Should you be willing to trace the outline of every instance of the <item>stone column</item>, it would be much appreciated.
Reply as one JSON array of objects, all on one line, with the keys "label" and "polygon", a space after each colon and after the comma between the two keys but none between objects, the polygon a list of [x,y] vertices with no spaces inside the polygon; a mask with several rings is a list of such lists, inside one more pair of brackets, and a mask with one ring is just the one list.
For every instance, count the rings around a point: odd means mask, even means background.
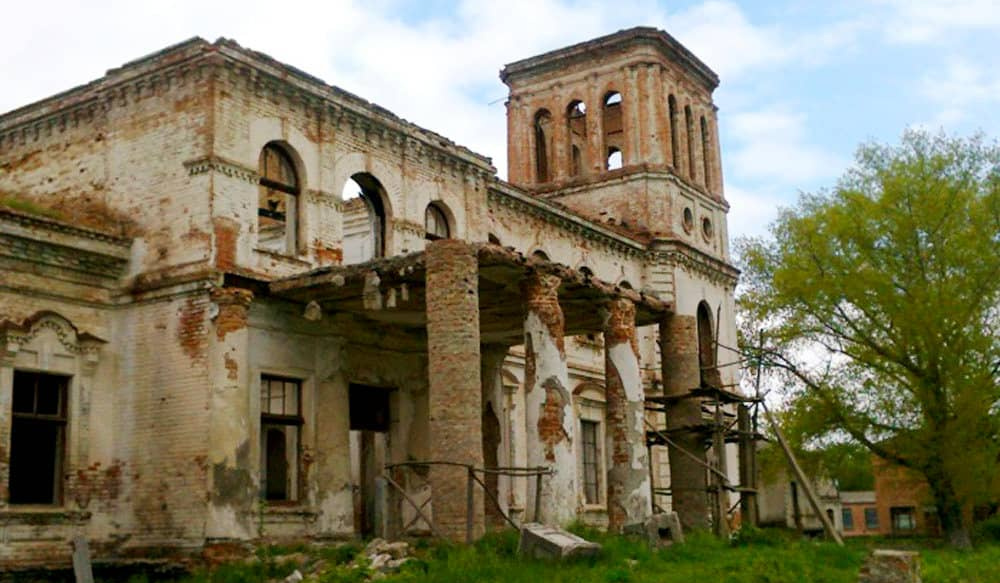
[{"label": "stone column", "polygon": [[315,413],[309,417],[315,421],[315,458],[307,475],[308,502],[320,512],[314,527],[318,536],[327,537],[350,536],[354,531],[353,492],[351,483],[349,397],[348,382],[343,372],[344,358],[344,340],[337,338],[321,338],[317,342]]},{"label": "stone column", "polygon": [[553,126],[551,129],[553,142],[549,158],[549,170],[550,180],[557,182],[565,181],[570,172],[570,156],[568,119],[567,104],[557,102],[551,109]]},{"label": "stone column", "polygon": [[[478,259],[474,248],[461,241],[449,239],[429,243],[426,249],[426,301],[428,354],[430,459],[483,466],[481,418],[482,411],[478,285]],[[467,472],[463,467],[433,466],[430,474],[433,520],[440,534],[455,540],[465,540],[467,512]],[[473,491],[472,520],[473,537],[477,538],[484,533],[483,493],[477,485]]]},{"label": "stone column", "polygon": [[[671,488],[673,509],[677,512],[685,530],[709,528],[709,517],[705,463],[707,463],[703,439],[699,433],[689,429],[702,423],[700,400],[695,398],[681,400],[669,405],[666,420],[668,435],[687,454],[672,446],[668,449],[671,474]],[[662,371],[664,392],[666,396],[684,395],[700,385],[700,368],[698,356],[697,324],[695,316],[670,315],[660,325],[660,336]]]},{"label": "stone column", "polygon": [[622,117],[623,139],[622,147],[623,161],[623,166],[635,165],[644,162],[640,148],[640,133],[643,129],[640,124],[640,112],[642,108],[638,83],[638,71],[637,66],[631,66],[626,69],[626,88],[622,92]]},{"label": "stone column", "polygon": [[607,490],[609,531],[620,532],[625,525],[644,522],[652,513],[648,450],[645,443],[644,396],[639,364],[638,347],[635,324],[635,305],[627,299],[616,299],[609,304],[607,318],[604,329],[605,351],[605,389],[607,430],[606,434],[610,463],[607,474]]},{"label": "stone column", "polygon": [[587,175],[598,175],[604,171],[607,154],[605,147],[605,140],[603,122],[603,94],[595,82],[591,81],[588,87],[590,96],[587,106],[587,139],[588,153],[587,160],[588,166]]},{"label": "stone column", "polygon": [[247,327],[247,313],[254,295],[248,290],[237,288],[214,288],[211,292],[213,306],[212,328],[209,334],[208,367],[210,378],[210,420],[208,436],[209,473],[208,478],[209,501],[206,522],[206,539],[247,539],[255,537],[259,478],[259,473],[254,471],[256,459],[255,452],[259,452],[258,436],[251,433],[251,428],[257,426],[251,418],[249,355],[249,333]]},{"label": "stone column", "polygon": [[[573,447],[575,423],[568,386],[568,375],[564,344],[564,316],[558,301],[558,288],[561,282],[557,276],[534,274],[521,283],[527,314],[524,324],[525,346],[525,405],[527,460],[529,466],[548,466],[555,470],[555,474],[542,478],[541,516],[528,515],[529,520],[562,526],[576,517],[576,460]],[[528,504],[532,508],[536,494],[531,483]]]}]

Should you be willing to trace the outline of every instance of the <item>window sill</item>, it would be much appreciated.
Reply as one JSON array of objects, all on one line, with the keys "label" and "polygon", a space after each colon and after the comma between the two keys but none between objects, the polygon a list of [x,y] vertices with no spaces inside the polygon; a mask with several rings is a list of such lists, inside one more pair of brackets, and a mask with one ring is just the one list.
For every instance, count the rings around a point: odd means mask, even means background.
[{"label": "window sill", "polygon": [[0,509],[0,524],[6,524],[17,523],[39,525],[79,524],[88,521],[91,517],[92,513],[88,511],[69,510],[60,506],[34,505],[10,505],[5,508]]},{"label": "window sill", "polygon": [[310,266],[312,265],[309,261],[294,255],[290,255],[263,248],[254,248],[254,252],[264,255],[270,258],[306,266]]},{"label": "window sill", "polygon": [[273,501],[267,503],[267,505],[263,510],[264,516],[285,517],[301,517],[309,519],[313,519],[317,517],[319,513],[311,508],[296,501]]}]

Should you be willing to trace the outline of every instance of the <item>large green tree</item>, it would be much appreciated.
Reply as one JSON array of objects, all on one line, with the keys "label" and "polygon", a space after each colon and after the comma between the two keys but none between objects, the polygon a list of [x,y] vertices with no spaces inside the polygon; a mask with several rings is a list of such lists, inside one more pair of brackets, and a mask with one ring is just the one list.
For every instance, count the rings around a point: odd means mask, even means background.
[{"label": "large green tree", "polygon": [[818,441],[853,440],[885,459],[918,472],[927,479],[942,528],[953,546],[970,546],[969,526],[963,519],[962,507],[997,499],[1000,483],[1000,230],[1000,149],[978,137],[964,139],[913,131],[905,133],[899,146],[865,145],[858,149],[855,164],[830,191],[803,195],[794,207],[781,211],[766,237],[742,240],[738,249],[744,269],[741,305],[746,330],[763,329],[763,363],[787,389],[790,407]]}]

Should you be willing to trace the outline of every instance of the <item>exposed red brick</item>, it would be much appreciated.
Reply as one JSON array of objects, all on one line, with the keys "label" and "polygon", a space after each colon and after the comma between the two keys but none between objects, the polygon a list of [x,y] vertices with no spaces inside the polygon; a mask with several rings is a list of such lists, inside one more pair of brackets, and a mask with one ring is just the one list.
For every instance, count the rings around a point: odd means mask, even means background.
[{"label": "exposed red brick", "polygon": [[213,220],[213,224],[215,239],[215,264],[218,269],[226,271],[232,270],[236,265],[236,251],[239,229],[239,225],[235,221],[228,219],[217,218]]},{"label": "exposed red brick", "polygon": [[343,252],[341,248],[329,247],[316,240],[313,245],[315,255],[317,262],[321,265],[338,265],[342,263],[343,257]]},{"label": "exposed red brick", "polygon": [[216,333],[219,340],[224,340],[228,333],[245,329],[247,324],[247,310],[254,294],[248,290],[237,288],[214,288],[211,293],[212,299],[218,307],[218,312],[214,320]]},{"label": "exposed red brick", "polygon": [[561,356],[565,354],[564,331],[565,324],[563,312],[558,302],[558,289],[561,283],[560,278],[547,274],[536,273],[524,279],[521,284],[522,294],[528,310],[532,313],[536,314],[545,326],[556,343]]},{"label": "exposed red brick", "polygon": [[565,440],[569,440],[564,425],[564,418],[567,411],[567,404],[564,397],[565,391],[556,377],[550,377],[543,382],[546,397],[538,423],[538,433],[545,449],[545,459],[550,462],[555,462],[555,446]]},{"label": "exposed red brick", "polygon": [[205,303],[196,298],[188,298],[181,310],[177,332],[177,339],[186,355],[192,359],[202,358],[205,344],[204,328],[206,308]]},{"label": "exposed red brick", "polygon": [[236,360],[232,359],[228,352],[224,354],[224,365],[227,370],[227,378],[234,381],[238,380],[238,364]]}]

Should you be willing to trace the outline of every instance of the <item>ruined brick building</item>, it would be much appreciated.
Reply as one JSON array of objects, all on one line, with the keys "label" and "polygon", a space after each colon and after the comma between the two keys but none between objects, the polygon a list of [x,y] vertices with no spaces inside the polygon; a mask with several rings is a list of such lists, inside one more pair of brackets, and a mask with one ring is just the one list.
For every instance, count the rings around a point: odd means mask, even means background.
[{"label": "ruined brick building", "polygon": [[267,536],[316,539],[431,529],[460,538],[466,530],[466,467],[445,465],[384,467],[387,463],[445,461],[482,468],[547,466],[535,517],[536,480],[488,472],[473,493],[470,526],[477,535],[504,518],[564,523],[576,517],[617,530],[672,505],[687,525],[706,524],[706,450],[684,424],[702,416],[698,399],[683,400],[671,422],[675,437],[697,455],[646,446],[644,396],[679,395],[710,382],[723,387],[735,384],[735,366],[717,366],[715,344],[735,346],[733,294],[738,272],[730,266],[712,71],[666,32],[639,27],[510,64],[501,71],[508,96],[508,181],[485,158],[345,91],[228,40],[193,39],[110,70],[103,78],[0,116],[0,338],[0,568],[68,561],[67,540],[83,533],[98,558],[199,550],[205,545]]}]

